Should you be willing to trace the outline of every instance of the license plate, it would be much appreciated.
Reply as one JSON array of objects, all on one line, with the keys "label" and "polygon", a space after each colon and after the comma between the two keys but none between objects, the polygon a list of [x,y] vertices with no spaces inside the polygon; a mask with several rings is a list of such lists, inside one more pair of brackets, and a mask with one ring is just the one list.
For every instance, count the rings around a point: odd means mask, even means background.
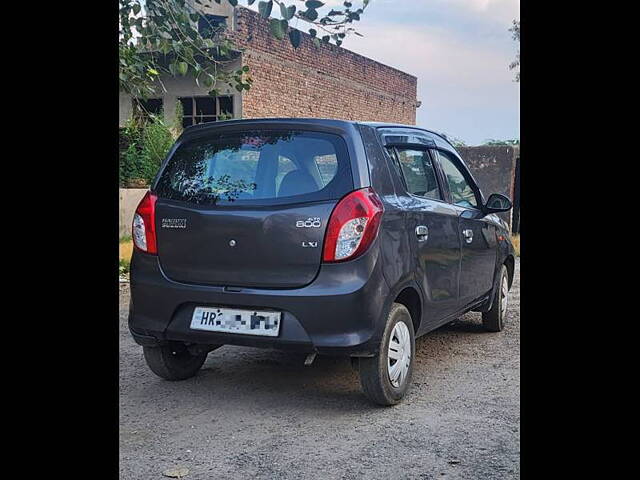
[{"label": "license plate", "polygon": [[249,335],[272,336],[278,336],[281,322],[281,312],[237,309],[212,307],[196,307],[193,314],[190,329],[203,330],[215,332],[236,333]]}]

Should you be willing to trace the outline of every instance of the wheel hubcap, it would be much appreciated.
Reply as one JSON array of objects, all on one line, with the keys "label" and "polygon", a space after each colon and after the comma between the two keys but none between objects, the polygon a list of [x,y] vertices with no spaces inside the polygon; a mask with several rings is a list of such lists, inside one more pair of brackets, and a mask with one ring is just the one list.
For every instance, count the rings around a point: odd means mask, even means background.
[{"label": "wheel hubcap", "polygon": [[506,313],[508,304],[508,295],[509,291],[508,286],[508,280],[506,276],[503,279],[501,289],[502,296],[501,305],[501,311],[503,318]]},{"label": "wheel hubcap", "polygon": [[407,325],[403,322],[398,322],[393,329],[389,343],[388,352],[388,373],[391,384],[398,389],[403,384],[406,379],[411,361],[411,347],[410,334]]}]

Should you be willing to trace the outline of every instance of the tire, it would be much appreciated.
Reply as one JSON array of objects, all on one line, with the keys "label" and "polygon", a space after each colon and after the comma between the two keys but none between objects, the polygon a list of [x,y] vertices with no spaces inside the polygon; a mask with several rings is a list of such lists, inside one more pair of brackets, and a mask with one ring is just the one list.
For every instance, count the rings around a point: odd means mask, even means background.
[{"label": "tire", "polygon": [[192,354],[183,345],[164,345],[166,346],[143,347],[145,361],[153,373],[164,379],[172,381],[188,379],[194,376],[200,369],[207,357],[207,353]]},{"label": "tire", "polygon": [[[359,358],[359,366],[360,380],[364,395],[374,403],[385,406],[395,405],[400,402],[408,390],[411,383],[415,354],[415,334],[411,315],[404,305],[394,303],[388,315],[378,354],[372,358]],[[393,372],[400,370],[399,377],[392,383],[389,372],[403,357],[408,363],[408,369],[404,370],[399,367]],[[394,352],[399,352],[401,356],[410,347],[407,357],[402,356],[398,359],[391,359],[392,365],[389,359],[389,345],[393,338],[394,345],[404,345],[405,348],[393,348]],[[395,327],[399,324],[404,325]]]},{"label": "tire", "polygon": [[507,268],[503,265],[500,272],[500,278],[493,302],[491,310],[482,313],[482,320],[483,326],[487,331],[494,332],[499,332],[503,330],[507,314],[509,283]]}]

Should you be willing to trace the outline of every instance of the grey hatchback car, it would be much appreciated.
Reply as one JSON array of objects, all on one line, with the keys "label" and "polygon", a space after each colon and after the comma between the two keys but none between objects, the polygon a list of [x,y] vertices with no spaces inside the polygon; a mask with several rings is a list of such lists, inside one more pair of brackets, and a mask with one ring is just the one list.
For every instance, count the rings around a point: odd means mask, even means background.
[{"label": "grey hatchback car", "polygon": [[512,202],[500,193],[485,197],[454,147],[442,135],[414,126],[321,119],[282,119],[238,120],[203,124],[187,128],[172,148],[134,215],[129,328],[152,372],[167,380],[182,380],[196,375],[210,351],[227,344],[292,350],[307,354],[307,364],[318,354],[349,356],[359,372],[363,391],[371,401],[384,405],[398,404],[410,386],[415,357],[415,339],[471,310],[481,312],[484,328],[495,333],[502,330],[507,311],[508,294],[514,275],[514,251],[507,224],[496,214],[510,210]]}]

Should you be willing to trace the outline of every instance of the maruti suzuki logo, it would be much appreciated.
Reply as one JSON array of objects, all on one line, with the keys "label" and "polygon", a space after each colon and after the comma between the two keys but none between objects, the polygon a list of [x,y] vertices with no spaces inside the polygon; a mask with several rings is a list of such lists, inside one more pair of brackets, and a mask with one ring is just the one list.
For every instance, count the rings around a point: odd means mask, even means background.
[{"label": "maruti suzuki logo", "polygon": [[186,221],[188,221],[184,218],[162,218],[161,224],[161,228],[179,228],[183,229],[186,228]]}]

